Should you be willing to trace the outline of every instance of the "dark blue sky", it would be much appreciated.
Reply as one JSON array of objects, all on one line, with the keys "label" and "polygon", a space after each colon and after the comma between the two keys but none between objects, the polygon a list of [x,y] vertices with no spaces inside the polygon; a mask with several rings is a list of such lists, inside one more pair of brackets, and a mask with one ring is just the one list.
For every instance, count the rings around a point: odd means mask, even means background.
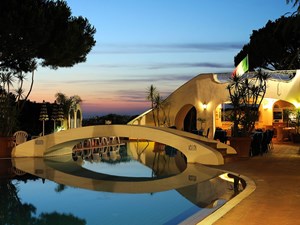
[{"label": "dark blue sky", "polygon": [[108,113],[131,114],[138,114],[148,109],[151,105],[145,100],[147,87],[152,84],[157,87],[162,95],[166,96],[193,77],[201,73],[214,72],[230,72],[234,69],[233,58],[248,41],[252,31],[261,28],[270,20],[274,20],[288,12],[293,11],[292,6],[286,4],[285,0],[221,0],[217,1],[193,0],[103,0],[66,0],[75,16],[81,15],[87,18],[97,30],[96,37],[97,43],[88,57],[87,62],[68,69],[51,70],[44,68],[39,68],[30,100],[53,102],[55,93],[62,92],[69,96],[77,94],[84,100],[82,106],[85,114],[103,115]]}]

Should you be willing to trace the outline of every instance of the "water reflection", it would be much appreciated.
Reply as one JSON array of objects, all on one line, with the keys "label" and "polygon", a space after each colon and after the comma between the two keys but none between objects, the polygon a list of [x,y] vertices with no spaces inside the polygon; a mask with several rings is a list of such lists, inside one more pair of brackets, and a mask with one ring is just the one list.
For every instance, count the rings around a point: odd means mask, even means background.
[{"label": "water reflection", "polygon": [[[74,147],[72,156],[73,160],[77,162],[82,166],[91,170],[94,170],[99,173],[107,173],[105,174],[133,177],[142,177],[138,173],[141,171],[145,177],[145,168],[148,168],[151,173],[147,174],[146,177],[159,178],[164,178],[178,174],[185,170],[187,165],[185,156],[174,148],[170,146],[159,143],[146,140],[128,141],[116,144],[108,145],[85,145],[86,141]],[[137,169],[137,165],[143,165],[144,168],[141,166]],[[87,143],[94,143],[91,141],[87,141]],[[118,166],[114,167],[112,166],[118,164]],[[130,165],[132,167],[126,166],[126,164]],[[80,146],[86,146],[83,148]],[[117,167],[117,170],[113,169]]]},{"label": "water reflection", "polygon": [[[244,188],[239,181],[233,182],[233,178],[219,171],[197,164],[186,164],[185,156],[169,146],[144,140],[128,141],[112,146],[107,146],[106,154],[108,158],[103,157],[101,148],[85,148],[79,153],[57,157],[41,158],[16,158],[9,161],[11,169],[6,169],[12,173],[8,176],[2,175],[0,201],[1,205],[0,224],[21,224],[21,218],[24,224],[59,224],[48,222],[53,220],[60,221],[65,221],[61,224],[98,224],[98,212],[102,210],[106,212],[101,218],[103,224],[115,224],[122,218],[123,224],[140,224],[141,219],[145,220],[145,224],[176,224],[196,213],[202,213],[203,217],[215,210]],[[136,176],[136,170],[145,171],[142,175]],[[116,151],[119,156],[117,159],[110,157]],[[118,167],[123,173],[113,173]],[[48,207],[55,209],[50,211]],[[33,193],[34,198],[29,196]],[[229,183],[226,179],[231,179]]]},{"label": "water reflection", "polygon": [[[54,212],[50,213],[42,213],[38,216],[35,216],[37,208],[33,204],[27,203],[22,201],[18,194],[20,190],[19,191],[19,186],[21,182],[25,183],[29,180],[33,180],[35,181],[42,180],[43,183],[45,181],[40,178],[23,172],[15,168],[12,164],[10,160],[0,160],[1,165],[0,184],[0,191],[1,195],[0,200],[0,224],[27,224],[34,225],[43,224],[47,225],[54,224],[66,224],[85,225],[86,221],[75,216],[71,214],[66,214]],[[6,174],[2,171],[6,169]]]},{"label": "water reflection", "polygon": [[[223,190],[222,183],[227,184],[221,179],[215,179],[224,172],[205,167],[199,164],[187,164],[184,155],[175,149],[160,143],[145,141],[129,141],[124,145],[119,143],[113,146],[106,146],[102,148],[90,146],[74,151],[76,154],[45,158],[18,158],[14,159],[14,163],[17,168],[27,172],[56,182],[65,185],[100,191],[126,193],[151,193],[183,188],[180,192],[185,189],[189,189],[191,185],[197,186],[196,190],[204,190],[201,199],[195,202],[205,202],[200,204],[201,206],[208,205],[220,196],[220,191]],[[138,160],[146,168],[152,170],[151,176],[143,176],[139,177],[130,175],[130,169],[136,169],[132,164]],[[106,164],[113,165],[109,170],[120,170],[121,175],[105,170]],[[111,154],[119,154],[118,160],[111,160]],[[107,155],[110,159],[105,159]]]}]

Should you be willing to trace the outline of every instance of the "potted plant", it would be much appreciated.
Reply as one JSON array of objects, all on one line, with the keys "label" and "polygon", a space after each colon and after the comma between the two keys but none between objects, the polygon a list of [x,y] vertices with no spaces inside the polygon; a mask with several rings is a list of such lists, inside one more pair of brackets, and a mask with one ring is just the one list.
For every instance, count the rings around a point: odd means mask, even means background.
[{"label": "potted plant", "polygon": [[0,92],[0,157],[10,157],[12,148],[13,146],[13,139],[12,135],[15,130],[16,130],[17,124],[17,119],[18,113],[16,105],[16,100],[15,96],[12,93],[8,93],[3,89],[1,87]]},{"label": "potted plant", "polygon": [[230,145],[236,149],[239,156],[244,157],[249,157],[250,153],[251,138],[250,136],[255,128],[255,123],[259,116],[259,108],[265,95],[267,86],[267,81],[270,75],[263,73],[260,69],[259,71],[252,73],[248,75],[244,74],[243,76],[235,76],[231,77],[230,82],[227,88],[232,106],[232,112],[230,116],[232,123],[233,121],[232,132],[232,136],[230,140]]},{"label": "potted plant", "polygon": [[[13,144],[13,133],[18,130],[20,112],[26,100],[26,96],[24,100],[24,91],[23,87],[24,81],[26,76],[22,72],[7,68],[1,67],[0,70],[0,157],[10,157]],[[17,86],[13,85],[17,83]]]},{"label": "potted plant", "polygon": [[204,130],[203,125],[204,123],[205,125],[206,119],[204,118],[199,117],[199,118],[196,119],[200,122],[200,131],[203,131]]}]

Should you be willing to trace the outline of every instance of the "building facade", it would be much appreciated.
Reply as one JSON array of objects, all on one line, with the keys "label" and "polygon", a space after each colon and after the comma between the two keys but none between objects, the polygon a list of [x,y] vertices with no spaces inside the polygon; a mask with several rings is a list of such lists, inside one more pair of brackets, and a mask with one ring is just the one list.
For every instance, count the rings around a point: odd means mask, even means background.
[{"label": "building facade", "polygon": [[[225,130],[230,134],[232,123],[227,117],[229,107],[229,94],[227,88],[229,81],[223,78],[230,74],[200,74],[184,84],[167,97],[164,102],[164,106],[159,114],[160,126],[169,127],[173,127],[177,129],[192,132],[199,130],[210,131],[208,137],[212,138],[216,128],[219,127]],[[268,81],[266,95],[259,109],[259,117],[256,123],[256,128],[281,130],[289,126],[287,119],[284,115],[289,111],[300,108],[300,70],[295,71],[277,71],[271,72],[272,77]],[[152,109],[139,116],[130,122],[130,124],[154,126]]]}]

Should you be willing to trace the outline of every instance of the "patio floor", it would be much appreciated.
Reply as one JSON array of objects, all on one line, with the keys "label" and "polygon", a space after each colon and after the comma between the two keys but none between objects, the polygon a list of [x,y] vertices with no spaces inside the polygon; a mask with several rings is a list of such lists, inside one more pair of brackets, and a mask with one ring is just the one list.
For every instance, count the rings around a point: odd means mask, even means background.
[{"label": "patio floor", "polygon": [[272,224],[289,225],[300,224],[299,220],[300,200],[300,144],[284,143],[273,143],[274,149],[262,156],[253,157],[247,160],[231,162],[217,168],[219,168],[234,172],[245,176],[253,180],[256,185],[256,190],[227,213],[214,223],[214,225],[233,225],[237,224],[250,225],[258,225],[263,224],[274,225]]}]

